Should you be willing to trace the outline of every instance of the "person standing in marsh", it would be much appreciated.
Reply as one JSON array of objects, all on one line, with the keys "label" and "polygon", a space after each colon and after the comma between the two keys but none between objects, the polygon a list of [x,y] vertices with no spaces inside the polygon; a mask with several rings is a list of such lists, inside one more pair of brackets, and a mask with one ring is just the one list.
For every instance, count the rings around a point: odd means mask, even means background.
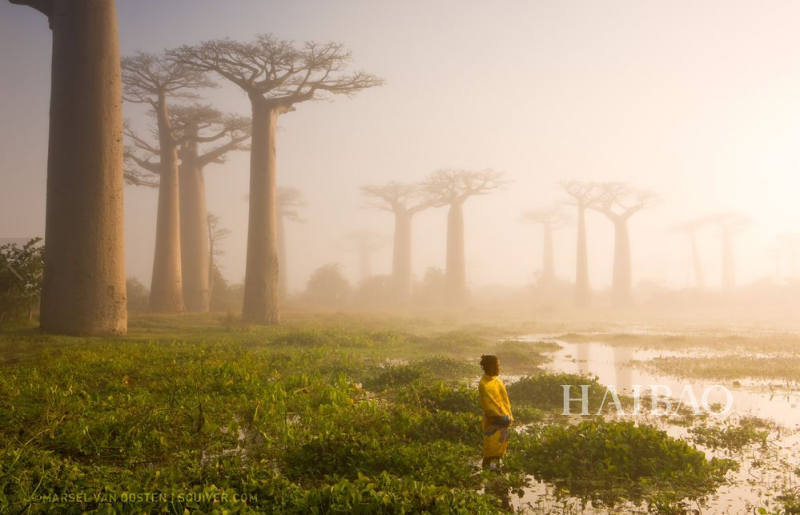
[{"label": "person standing in marsh", "polygon": [[493,355],[482,355],[480,364],[484,372],[478,386],[481,405],[483,412],[483,460],[482,465],[484,469],[490,469],[499,468],[500,459],[505,455],[508,447],[508,438],[509,428],[513,422],[513,417],[505,385],[499,377],[499,362],[497,357]]}]

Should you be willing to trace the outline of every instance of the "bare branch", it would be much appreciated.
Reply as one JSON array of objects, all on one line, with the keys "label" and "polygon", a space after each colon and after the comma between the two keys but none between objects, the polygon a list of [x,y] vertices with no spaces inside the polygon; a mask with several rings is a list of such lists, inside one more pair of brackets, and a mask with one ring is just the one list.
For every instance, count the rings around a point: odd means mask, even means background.
[{"label": "bare branch", "polygon": [[431,199],[432,205],[438,207],[463,202],[471,196],[487,194],[492,191],[503,188],[509,181],[505,180],[502,173],[489,169],[478,171],[447,169],[441,169],[431,173],[421,184],[423,189]]},{"label": "bare branch", "polygon": [[572,217],[565,213],[560,206],[552,206],[524,212],[521,218],[524,221],[535,223],[550,227],[550,229],[555,230],[569,226],[573,221]]}]

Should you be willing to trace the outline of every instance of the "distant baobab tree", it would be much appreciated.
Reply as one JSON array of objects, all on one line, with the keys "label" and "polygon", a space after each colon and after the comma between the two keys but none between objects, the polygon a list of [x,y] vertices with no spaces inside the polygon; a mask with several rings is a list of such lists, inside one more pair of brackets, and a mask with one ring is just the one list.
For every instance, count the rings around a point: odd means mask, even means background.
[{"label": "distant baobab tree", "polygon": [[405,304],[410,301],[412,290],[412,220],[416,214],[432,206],[432,199],[426,195],[422,187],[417,184],[400,183],[392,181],[383,185],[366,185],[361,187],[361,193],[368,198],[368,207],[393,213],[395,220],[392,268],[393,292],[400,304]]},{"label": "distant baobab tree", "polygon": [[709,220],[706,216],[698,219],[676,225],[671,228],[669,232],[686,234],[689,238],[691,248],[692,256],[693,273],[695,286],[699,291],[704,291],[706,287],[705,279],[700,255],[696,237],[697,231],[703,227],[709,224]]},{"label": "distant baobab tree", "polygon": [[658,196],[649,191],[635,188],[627,184],[619,182],[607,182],[598,186],[600,196],[592,208],[605,215],[614,225],[615,240],[614,251],[612,281],[612,294],[613,302],[618,306],[628,305],[632,303],[632,271],[630,238],[628,224],[631,217],[642,210],[655,206],[659,201]]},{"label": "distant baobab tree", "polygon": [[[182,142],[173,125],[169,103],[173,99],[197,99],[196,89],[215,86],[204,73],[168,59],[161,55],[139,52],[122,60],[123,99],[129,102],[146,104],[152,107],[157,126],[158,146],[149,150],[158,154],[159,192],[156,237],[150,296],[150,310],[158,313],[183,312],[184,307],[181,264],[178,150]],[[145,144],[133,135],[129,134],[140,145]]]},{"label": "distant baobab tree", "polygon": [[120,64],[116,7],[113,0],[78,1],[66,0],[11,0],[11,3],[30,6],[48,17],[53,36],[45,240],[40,319],[42,329],[48,332],[78,335],[121,335],[127,331],[126,282],[124,266],[123,189],[123,153]]},{"label": "distant baobab tree", "polygon": [[278,229],[277,235],[278,247],[278,259],[281,267],[281,271],[278,282],[280,299],[285,299],[288,294],[288,282],[287,271],[288,261],[287,257],[286,234],[285,221],[300,222],[304,222],[297,209],[307,206],[302,193],[299,189],[292,187],[278,186],[277,191]]},{"label": "distant baobab tree", "polygon": [[370,231],[362,230],[345,233],[344,238],[346,243],[337,247],[340,250],[347,252],[357,252],[359,256],[359,261],[360,281],[362,282],[369,278],[372,274],[371,269],[371,259],[374,252],[384,247],[386,243],[386,239],[383,235]]},{"label": "distant baobab tree", "polygon": [[722,274],[721,285],[723,293],[731,293],[734,289],[736,285],[735,264],[735,257],[733,241],[735,235],[742,231],[750,222],[749,218],[738,213],[721,213],[723,214],[713,215],[708,218],[710,223],[715,223],[720,227],[722,234]]},{"label": "distant baobab tree", "polygon": [[[174,140],[179,143],[178,154],[180,158],[179,173],[179,217],[182,290],[186,309],[193,312],[205,312],[209,310],[210,297],[207,271],[209,267],[207,259],[208,254],[206,198],[204,180],[205,167],[213,163],[222,164],[228,152],[247,149],[246,142],[249,138],[250,122],[248,118],[232,115],[225,115],[207,105],[172,106],[169,116]],[[126,124],[126,136],[134,143],[126,148],[126,161],[131,165],[126,168],[126,180],[132,184],[158,187],[161,169],[159,148],[140,137]],[[214,147],[200,151],[201,143],[216,143]]]},{"label": "distant baobab tree", "polygon": [[216,277],[215,270],[219,267],[216,263],[216,258],[224,254],[221,245],[221,241],[229,236],[233,232],[225,228],[220,227],[220,219],[215,213],[208,212],[206,222],[208,247],[206,260],[208,264],[208,270],[207,270],[209,289],[209,298],[213,292],[215,286],[214,279]]},{"label": "distant baobab tree", "polygon": [[318,98],[325,93],[351,96],[362,90],[381,85],[383,80],[362,72],[344,73],[352,55],[341,44],[308,42],[299,47],[288,41],[279,39],[272,35],[260,35],[250,42],[239,42],[228,39],[206,41],[196,46],[184,46],[169,52],[173,62],[201,73],[212,72],[233,83],[247,93],[252,109],[252,135],[248,240],[243,311],[243,318],[251,322],[271,324],[279,322],[278,278],[276,162],[275,139],[278,117],[295,109],[297,104]]},{"label": "distant baobab tree", "polygon": [[465,300],[467,292],[463,206],[467,199],[474,196],[487,194],[502,187],[506,184],[502,173],[489,169],[478,171],[447,169],[440,169],[430,174],[422,183],[423,188],[435,207],[449,206],[447,229],[446,268],[446,295],[449,304],[457,304]]},{"label": "distant baobab tree", "polygon": [[577,308],[588,308],[591,304],[591,288],[589,278],[588,251],[585,216],[587,210],[595,207],[600,195],[598,187],[595,183],[576,181],[561,181],[559,184],[569,198],[564,203],[577,208],[577,240],[576,263],[575,298]]},{"label": "distant baobab tree", "polygon": [[556,230],[565,227],[571,223],[572,219],[558,206],[553,206],[524,212],[521,218],[525,221],[532,222],[541,225],[543,229],[542,264],[542,273],[540,285],[546,289],[553,287],[556,281],[555,264],[552,232]]}]

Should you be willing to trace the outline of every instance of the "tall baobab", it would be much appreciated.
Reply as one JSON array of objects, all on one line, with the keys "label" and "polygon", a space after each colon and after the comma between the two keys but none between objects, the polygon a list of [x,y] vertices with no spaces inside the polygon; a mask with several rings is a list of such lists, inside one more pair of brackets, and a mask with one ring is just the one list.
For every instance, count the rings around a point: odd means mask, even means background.
[{"label": "tall baobab", "polygon": [[465,300],[467,291],[465,256],[463,205],[468,198],[478,195],[484,195],[505,185],[502,173],[489,169],[478,171],[447,169],[441,169],[431,173],[422,183],[424,190],[430,197],[435,207],[449,206],[447,229],[446,270],[446,295],[449,304],[456,304]]},{"label": "tall baobab", "polygon": [[48,332],[87,335],[122,335],[127,331],[126,286],[124,267],[123,201],[123,165],[120,63],[116,7],[113,0],[80,1],[68,0],[11,0],[11,3],[30,6],[48,17],[53,36],[50,116],[44,262],[40,317],[42,328]]},{"label": "tall baobab", "polygon": [[730,293],[734,290],[736,282],[735,271],[735,256],[733,242],[735,235],[743,230],[746,225],[750,223],[750,219],[738,213],[723,213],[709,217],[710,222],[718,224],[721,229],[722,235],[722,274],[721,285],[723,293]]},{"label": "tall baobab", "polygon": [[700,291],[704,291],[706,287],[702,264],[696,237],[696,232],[701,228],[707,225],[709,221],[707,217],[706,217],[676,225],[671,228],[671,232],[682,233],[687,235],[690,241],[692,256],[692,264],[695,287]]},{"label": "tall baobab", "polygon": [[337,247],[341,250],[348,252],[357,252],[359,256],[359,267],[360,275],[359,279],[362,283],[372,275],[371,268],[371,257],[374,252],[384,247],[386,240],[382,235],[369,231],[362,230],[360,231],[355,231],[345,234],[344,238],[347,244]]},{"label": "tall baobab", "polygon": [[523,220],[539,224],[543,227],[542,266],[542,273],[540,285],[545,289],[552,288],[556,281],[554,252],[552,235],[553,231],[567,226],[571,221],[570,217],[564,213],[560,207],[554,206],[528,211],[522,215]]},{"label": "tall baobab", "polygon": [[364,72],[344,73],[352,55],[341,44],[308,42],[298,47],[289,41],[281,40],[271,35],[259,35],[253,41],[245,43],[227,39],[207,41],[195,46],[184,46],[169,52],[174,62],[201,72],[213,72],[241,88],[249,97],[252,109],[252,133],[248,243],[246,266],[243,317],[250,322],[273,324],[279,322],[277,228],[278,218],[276,200],[276,134],[278,117],[295,109],[297,104],[319,98],[323,93],[349,95],[382,84],[381,80]]},{"label": "tall baobab", "polygon": [[285,299],[288,294],[287,264],[288,264],[286,245],[286,236],[285,221],[302,222],[303,220],[298,211],[298,209],[306,205],[302,193],[298,188],[279,186],[277,190],[278,230],[277,236],[278,244],[278,261],[281,265],[281,272],[279,275],[279,295],[280,299]]},{"label": "tall baobab", "polygon": [[613,223],[615,238],[612,278],[612,298],[615,305],[622,306],[632,304],[632,271],[630,237],[629,233],[628,222],[633,215],[658,203],[658,197],[653,193],[646,190],[636,189],[624,183],[616,182],[610,182],[599,185],[600,197],[592,208],[603,214]]},{"label": "tall baobab", "polygon": [[587,209],[593,208],[598,200],[599,196],[597,184],[577,181],[564,181],[559,184],[569,198],[564,203],[577,207],[577,240],[576,263],[575,298],[577,308],[588,308],[591,303],[591,288],[589,279],[588,252],[585,217]]},{"label": "tall baobab", "polygon": [[123,97],[126,101],[150,105],[157,122],[158,149],[151,149],[159,154],[159,190],[155,248],[150,297],[150,310],[154,312],[183,312],[184,306],[181,266],[180,223],[178,152],[181,140],[174,127],[170,114],[169,99],[197,98],[195,90],[215,85],[204,74],[158,55],[139,52],[122,60]]},{"label": "tall baobab", "polygon": [[[206,200],[205,196],[204,173],[205,167],[213,163],[223,163],[228,152],[247,149],[245,142],[249,139],[250,119],[231,115],[225,116],[209,106],[199,105],[171,107],[170,112],[170,121],[174,138],[179,144],[178,155],[181,161],[179,168],[179,217],[182,290],[186,309],[193,312],[208,312],[210,300]],[[126,124],[126,134],[133,144],[126,148],[125,158],[130,165],[126,170],[125,177],[130,184],[159,187],[161,163],[152,159],[161,152],[158,148],[137,135]],[[201,151],[200,143],[217,143],[215,147]]]},{"label": "tall baobab", "polygon": [[420,185],[393,182],[382,185],[368,185],[360,187],[362,194],[369,198],[368,206],[375,209],[392,212],[395,218],[392,269],[392,276],[394,293],[401,304],[409,302],[412,291],[412,220],[416,214],[432,206],[432,200],[428,198]]}]

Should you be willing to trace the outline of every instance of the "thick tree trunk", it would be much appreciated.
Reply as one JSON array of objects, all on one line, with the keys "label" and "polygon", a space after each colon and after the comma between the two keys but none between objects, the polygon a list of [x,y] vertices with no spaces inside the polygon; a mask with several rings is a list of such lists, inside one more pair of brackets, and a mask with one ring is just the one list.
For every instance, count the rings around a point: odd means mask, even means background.
[{"label": "thick tree trunk", "polygon": [[612,293],[614,304],[618,306],[625,306],[632,303],[632,278],[631,257],[630,240],[628,228],[628,221],[626,217],[620,217],[613,220],[615,229],[615,239],[614,256],[612,278]]},{"label": "thick tree trunk", "polygon": [[49,332],[79,335],[121,335],[127,331],[126,293],[124,263],[122,122],[120,62],[115,4],[113,0],[78,1],[56,0],[50,3],[50,23],[53,33],[52,76],[46,210],[44,265],[40,318],[42,328]]},{"label": "thick tree trunk", "polygon": [[395,225],[393,249],[392,275],[395,288],[395,294],[399,304],[407,304],[410,300],[412,292],[412,220],[413,216],[407,212],[395,212]]},{"label": "thick tree trunk", "polygon": [[552,227],[548,222],[543,225],[543,260],[541,284],[546,289],[552,288],[555,283],[555,275],[554,254],[552,232]]},{"label": "thick tree trunk", "polygon": [[695,285],[696,288],[701,291],[705,290],[705,281],[698,247],[695,232],[690,232],[690,238],[692,254],[693,266]]},{"label": "thick tree trunk", "polygon": [[591,303],[591,293],[589,281],[588,256],[585,215],[586,209],[580,206],[578,209],[577,234],[576,282],[575,285],[575,294],[576,306],[579,308],[588,308]]},{"label": "thick tree trunk", "polygon": [[275,140],[278,112],[259,97],[252,99],[253,121],[251,157],[248,241],[243,312],[244,319],[250,322],[265,324],[275,324],[279,322],[277,231],[276,184],[276,161]]},{"label": "thick tree trunk", "polygon": [[187,310],[191,312],[209,312],[210,290],[209,286],[210,276],[208,218],[206,203],[203,168],[199,165],[197,142],[189,140],[182,150],[179,171],[181,264],[184,302]]},{"label": "thick tree trunk", "polygon": [[446,288],[447,300],[450,305],[456,305],[466,300],[466,282],[465,249],[463,208],[462,202],[454,202],[450,207],[448,215],[447,234],[446,271]]},{"label": "thick tree trunk", "polygon": [[723,230],[722,243],[723,247],[722,252],[722,289],[724,293],[731,293],[735,287],[735,269],[733,243],[733,230],[726,227]]},{"label": "thick tree trunk", "polygon": [[158,122],[161,170],[159,184],[156,238],[149,307],[151,312],[162,313],[179,313],[184,311],[181,265],[179,182],[177,148],[172,135],[166,101],[162,94],[159,99],[156,111]]},{"label": "thick tree trunk", "polygon": [[288,295],[287,261],[286,236],[286,229],[284,217],[280,216],[278,218],[277,238],[278,250],[278,262],[281,268],[278,279],[279,299],[284,300]]}]

